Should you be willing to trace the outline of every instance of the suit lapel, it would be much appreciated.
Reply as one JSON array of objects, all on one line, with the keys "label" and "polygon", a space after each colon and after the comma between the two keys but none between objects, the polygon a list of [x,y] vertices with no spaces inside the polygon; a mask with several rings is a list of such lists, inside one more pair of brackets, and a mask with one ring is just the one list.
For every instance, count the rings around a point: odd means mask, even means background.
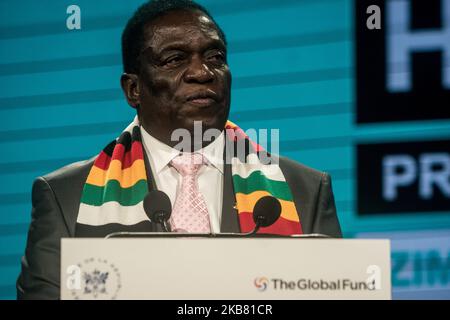
[{"label": "suit lapel", "polygon": [[[155,179],[154,179],[147,153],[146,153],[144,147],[143,150],[144,160],[145,166],[147,179],[148,187],[148,191],[157,190],[156,185]],[[158,224],[152,222],[151,224],[151,228],[150,232],[163,232],[163,231],[162,227]]]},{"label": "suit lapel", "polygon": [[237,210],[235,209],[236,203],[235,195],[233,185],[231,168],[231,164],[225,162],[224,169],[223,194],[222,215],[220,231],[223,232],[239,233],[240,229]]},{"label": "suit lapel", "polygon": [[64,220],[66,224],[69,236],[74,238],[77,220],[83,188],[96,157],[94,157],[88,160],[71,165],[74,166],[79,166],[80,169],[79,174],[73,175],[71,178],[70,183],[67,183],[65,179],[58,179],[51,182],[51,187],[59,203]]}]

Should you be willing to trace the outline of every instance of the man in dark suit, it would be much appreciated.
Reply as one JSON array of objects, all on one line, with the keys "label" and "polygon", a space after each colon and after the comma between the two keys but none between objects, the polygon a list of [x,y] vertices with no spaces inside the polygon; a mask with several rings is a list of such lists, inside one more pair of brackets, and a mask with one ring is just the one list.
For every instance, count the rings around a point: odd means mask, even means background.
[{"label": "man in dark suit", "polygon": [[[226,61],[226,39],[220,28],[204,8],[189,1],[175,0],[149,2],[141,7],[130,20],[122,36],[124,72],[121,78],[121,84],[129,104],[136,109],[143,150],[143,160],[149,190],[158,189],[167,193],[175,208],[180,205],[177,201],[181,193],[179,187],[185,184],[184,175],[173,164],[173,160],[177,155],[173,148],[176,144],[171,137],[176,129],[182,128],[192,132],[195,121],[200,121],[205,129],[215,129],[222,133],[228,117],[230,106],[231,75]],[[136,223],[113,223],[109,220],[92,222],[80,217],[83,189],[89,180],[96,158],[67,166],[35,180],[32,192],[32,218],[25,254],[22,260],[22,271],[17,282],[18,298],[27,299],[58,299],[60,282],[60,239],[67,237],[100,237],[115,231],[161,231],[160,226],[147,220]],[[335,237],[342,237],[336,212],[330,176],[280,156],[277,160],[282,175],[291,191],[296,214],[295,220],[301,222],[301,232],[306,233],[320,233]],[[195,190],[203,206],[201,213],[205,213],[207,232],[243,232],[238,216],[232,178],[233,166],[229,163],[221,164],[215,160],[224,153],[223,135],[219,135],[213,142],[205,141],[191,150],[193,154],[201,150],[205,162],[196,177]]]}]

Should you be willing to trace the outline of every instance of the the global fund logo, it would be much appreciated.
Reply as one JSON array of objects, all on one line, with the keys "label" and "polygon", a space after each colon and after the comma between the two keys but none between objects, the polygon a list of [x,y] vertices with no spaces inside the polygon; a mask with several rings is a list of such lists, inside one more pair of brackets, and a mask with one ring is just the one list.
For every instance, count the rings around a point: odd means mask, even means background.
[{"label": "the global fund logo", "polygon": [[278,291],[373,291],[381,289],[381,270],[379,266],[375,265],[369,265],[366,270],[367,277],[364,279],[359,281],[354,279],[348,278],[325,279],[319,278],[316,279],[304,277],[296,279],[289,279],[278,277],[258,277],[254,279],[253,283],[256,289],[260,292],[264,292],[269,290]]},{"label": "the global fund logo", "polygon": [[262,292],[266,290],[269,284],[269,279],[265,277],[259,277],[254,279],[254,284],[258,291]]}]

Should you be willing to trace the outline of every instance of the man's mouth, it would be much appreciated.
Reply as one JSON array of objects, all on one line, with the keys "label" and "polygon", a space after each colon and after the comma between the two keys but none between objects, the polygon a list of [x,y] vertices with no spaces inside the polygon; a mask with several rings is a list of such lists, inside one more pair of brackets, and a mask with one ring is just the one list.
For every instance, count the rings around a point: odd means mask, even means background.
[{"label": "man's mouth", "polygon": [[199,91],[191,94],[187,96],[186,101],[187,103],[195,105],[201,107],[206,107],[210,106],[218,101],[218,97],[216,93],[211,90],[206,90],[208,91]]},{"label": "man's mouth", "polygon": [[211,105],[216,101],[210,98],[196,98],[198,99],[193,99],[188,101],[189,103],[201,106],[206,106],[204,107]]}]

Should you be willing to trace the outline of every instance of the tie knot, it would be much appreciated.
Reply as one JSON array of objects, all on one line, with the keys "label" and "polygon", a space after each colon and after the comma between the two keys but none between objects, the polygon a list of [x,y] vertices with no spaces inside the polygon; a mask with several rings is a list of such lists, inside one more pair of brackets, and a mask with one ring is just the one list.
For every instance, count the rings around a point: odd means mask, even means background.
[{"label": "tie knot", "polygon": [[171,161],[171,165],[183,176],[190,175],[195,175],[204,163],[204,158],[202,154],[196,153],[182,153]]}]

